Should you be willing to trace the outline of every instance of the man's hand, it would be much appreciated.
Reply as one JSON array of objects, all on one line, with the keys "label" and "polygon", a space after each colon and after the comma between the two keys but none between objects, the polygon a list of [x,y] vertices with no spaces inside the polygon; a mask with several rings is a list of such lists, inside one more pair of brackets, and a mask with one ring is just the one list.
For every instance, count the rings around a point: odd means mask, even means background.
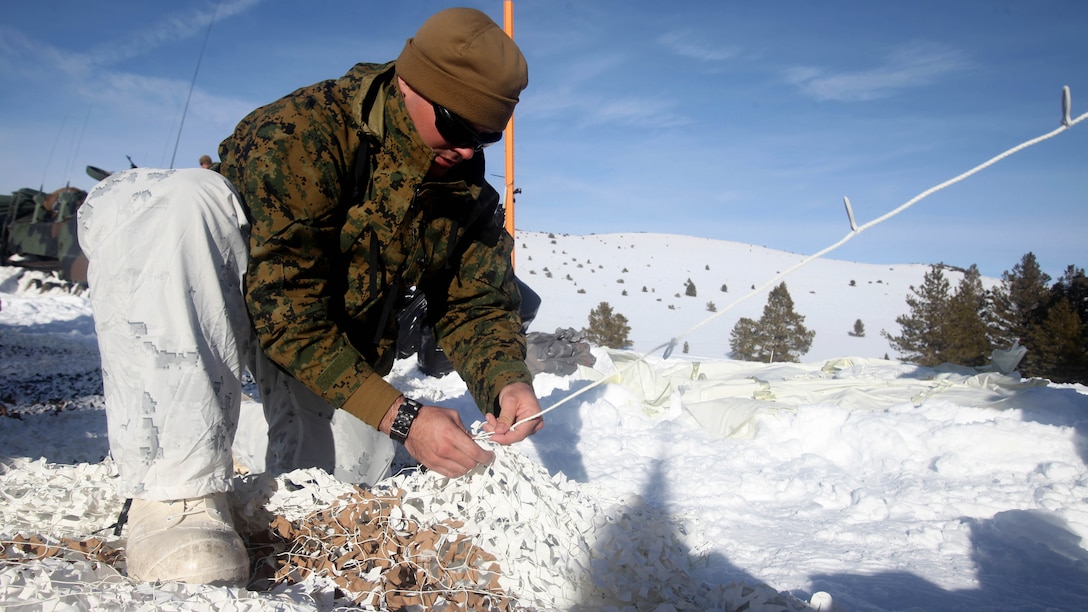
[{"label": "man's hand", "polygon": [[[422,406],[409,431],[405,446],[410,454],[428,468],[448,477],[460,477],[478,465],[490,463],[494,458],[494,454],[478,445],[464,428],[456,410],[435,406]],[[388,411],[379,428],[384,433],[388,434],[392,423],[403,399],[399,398]]]},{"label": "man's hand", "polygon": [[509,384],[501,390],[498,397],[499,401],[500,413],[498,418],[491,414],[487,414],[484,430],[492,433],[491,440],[500,444],[508,445],[522,440],[535,433],[543,427],[543,419],[539,417],[521,424],[515,429],[511,429],[512,425],[541,412],[539,402],[532,387],[525,383],[520,382]]}]

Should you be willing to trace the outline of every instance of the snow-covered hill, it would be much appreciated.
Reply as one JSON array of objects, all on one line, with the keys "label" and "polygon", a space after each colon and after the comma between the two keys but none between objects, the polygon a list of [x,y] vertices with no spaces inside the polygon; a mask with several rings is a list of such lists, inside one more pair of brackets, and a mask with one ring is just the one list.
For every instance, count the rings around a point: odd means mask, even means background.
[{"label": "snow-covered hill", "polygon": [[[517,233],[515,259],[518,276],[542,296],[542,305],[531,330],[551,333],[558,327],[586,328],[590,311],[604,301],[630,321],[632,349],[643,353],[683,333],[717,313],[717,317],[686,338],[691,357],[724,358],[729,354],[730,332],[740,317],[759,319],[773,284],[754,295],[749,294],[804,260],[805,256],[734,242],[664,234],[611,234],[580,236],[527,231]],[[811,361],[847,356],[878,358],[898,356],[879,331],[900,334],[895,318],[909,311],[905,300],[912,286],[920,286],[930,265],[914,264],[887,266],[818,258],[783,278],[806,327],[817,332],[811,348],[802,360]],[[865,337],[851,336],[856,320],[863,321]],[[945,274],[954,288],[963,275],[949,269]],[[694,282],[697,296],[686,296],[686,280]],[[983,278],[984,285],[991,286],[996,279]],[[718,312],[707,310],[711,301]]]}]

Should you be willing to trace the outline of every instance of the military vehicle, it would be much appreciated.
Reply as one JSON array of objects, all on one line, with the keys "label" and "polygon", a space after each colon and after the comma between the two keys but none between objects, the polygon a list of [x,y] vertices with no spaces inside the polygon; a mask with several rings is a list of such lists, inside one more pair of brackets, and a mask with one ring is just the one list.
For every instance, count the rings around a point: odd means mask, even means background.
[{"label": "military vehicle", "polygon": [[[85,285],[87,261],[80,249],[77,238],[76,213],[86,198],[87,191],[67,186],[49,193],[31,188],[24,188],[7,195],[0,195],[0,265],[8,265],[40,270],[54,271],[64,280]],[[103,179],[111,173],[89,165],[86,170],[89,176],[97,180]]]}]

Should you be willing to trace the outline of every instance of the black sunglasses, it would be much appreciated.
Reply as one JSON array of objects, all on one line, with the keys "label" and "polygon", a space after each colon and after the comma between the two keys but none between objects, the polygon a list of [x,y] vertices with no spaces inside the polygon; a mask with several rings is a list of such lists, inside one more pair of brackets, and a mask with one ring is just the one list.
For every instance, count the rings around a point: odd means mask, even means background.
[{"label": "black sunglasses", "polygon": [[502,132],[478,132],[460,117],[441,105],[431,102],[435,112],[435,125],[440,135],[451,145],[455,147],[470,147],[476,150],[480,150],[502,139]]}]

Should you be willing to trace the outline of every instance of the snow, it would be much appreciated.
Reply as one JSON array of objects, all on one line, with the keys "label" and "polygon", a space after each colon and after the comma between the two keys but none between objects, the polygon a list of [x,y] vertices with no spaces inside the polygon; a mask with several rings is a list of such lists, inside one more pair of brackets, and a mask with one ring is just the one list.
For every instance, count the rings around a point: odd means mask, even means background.
[{"label": "snow", "polygon": [[[410,470],[382,484],[407,491],[404,510],[422,520],[459,516],[464,529],[501,561],[503,586],[525,606],[540,609],[730,609],[747,599],[752,609],[803,609],[803,600],[840,610],[1088,610],[1088,476],[1085,472],[1088,388],[954,367],[923,368],[882,358],[895,355],[879,330],[899,331],[893,319],[906,311],[905,297],[929,267],[915,264],[884,266],[821,259],[784,279],[799,311],[817,336],[800,364],[757,364],[727,359],[729,331],[740,316],[759,318],[767,291],[734,303],[802,257],[743,244],[652,234],[569,236],[518,232],[518,274],[544,298],[533,331],[586,326],[589,310],[606,300],[632,324],[633,351],[593,350],[598,363],[571,376],[538,375],[534,384],[546,409],[546,427],[528,441],[502,451],[491,468],[456,481]],[[0,267],[0,400],[10,414],[0,421],[0,541],[21,533],[83,538],[113,523],[121,502],[114,496],[91,310],[85,296],[31,285],[37,275]],[[28,564],[0,563],[0,605],[14,609],[112,609],[154,604],[172,609],[325,610],[344,604],[314,584],[261,592],[178,585],[136,585],[106,564],[52,559]],[[397,362],[388,380],[412,396],[459,409],[466,424],[480,419],[459,377],[427,378],[410,359]],[[302,496],[275,502],[313,510],[335,498],[336,484],[302,473],[292,487]],[[668,359],[652,349],[676,337],[679,343]],[[858,318],[867,326],[864,338],[848,335]],[[697,285],[697,297],[683,295],[688,277]]]}]

